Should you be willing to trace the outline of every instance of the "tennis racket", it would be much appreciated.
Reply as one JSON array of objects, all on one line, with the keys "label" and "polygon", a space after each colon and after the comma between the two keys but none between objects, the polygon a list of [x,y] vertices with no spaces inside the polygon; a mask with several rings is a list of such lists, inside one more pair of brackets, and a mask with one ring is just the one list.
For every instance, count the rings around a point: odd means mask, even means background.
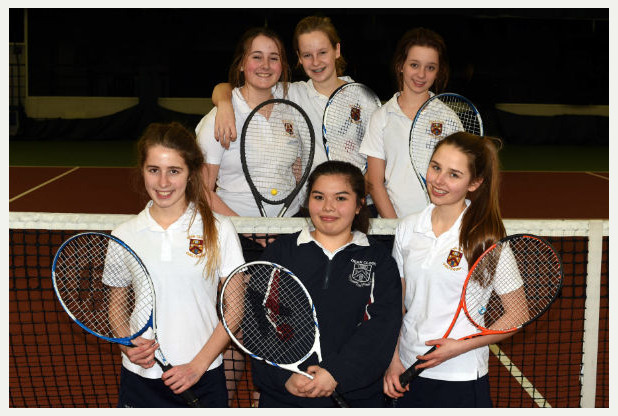
[{"label": "tennis racket", "polygon": [[[542,315],[558,297],[562,285],[563,275],[562,263],[559,256],[548,242],[537,236],[526,234],[519,234],[506,237],[488,248],[477,260],[467,275],[463,288],[460,302],[453,319],[443,338],[447,338],[457,321],[459,314],[462,310],[469,321],[479,331],[458,339],[462,340],[492,334],[504,334],[516,331],[531,323]],[[403,388],[424,370],[416,368],[424,360],[417,360],[410,368],[400,375],[399,380]],[[424,354],[433,353],[435,346]]]},{"label": "tennis racket", "polygon": [[349,162],[357,167],[364,173],[367,166],[366,157],[358,152],[368,123],[374,111],[381,106],[381,102],[376,94],[369,88],[363,84],[355,82],[351,82],[338,87],[331,95],[328,100],[324,111],[322,127],[324,147],[329,160],[337,160]]},{"label": "tennis racket", "polygon": [[315,141],[314,131],[309,118],[301,107],[291,101],[282,99],[273,99],[263,102],[254,108],[247,118],[242,129],[240,146],[242,169],[262,217],[268,216],[263,204],[283,205],[277,216],[282,218],[303,186],[310,172],[313,161]]},{"label": "tennis racket", "polygon": [[444,138],[453,133],[463,131],[482,136],[484,131],[480,114],[474,105],[466,98],[460,95],[452,93],[443,93],[432,97],[423,104],[416,114],[411,127],[409,141],[409,149],[411,161],[416,175],[424,192],[427,202],[430,202],[426,187],[426,176],[432,154],[437,143]]},{"label": "tennis racket", "polygon": [[[135,252],[121,240],[113,236],[96,232],[89,232],[75,235],[64,242],[60,247],[54,258],[52,266],[52,279],[55,292],[62,306],[69,316],[83,329],[89,333],[107,341],[133,347],[132,340],[145,334],[150,327],[154,338],[157,343],[156,312],[156,298],[152,280],[145,266]],[[187,390],[180,395],[190,407],[201,407],[199,400],[191,390]],[[165,372],[173,366],[168,362],[159,347],[155,353],[155,360]]]},{"label": "tennis racket", "polygon": [[[274,263],[263,261],[255,261],[243,265],[232,272],[223,284],[220,294],[219,308],[222,324],[234,343],[242,350],[253,358],[313,379],[311,375],[299,369],[299,365],[316,352],[319,361],[322,362],[319,328],[315,308],[310,295],[299,279],[287,269]],[[342,397],[335,390],[331,396],[339,407],[349,407]]]}]

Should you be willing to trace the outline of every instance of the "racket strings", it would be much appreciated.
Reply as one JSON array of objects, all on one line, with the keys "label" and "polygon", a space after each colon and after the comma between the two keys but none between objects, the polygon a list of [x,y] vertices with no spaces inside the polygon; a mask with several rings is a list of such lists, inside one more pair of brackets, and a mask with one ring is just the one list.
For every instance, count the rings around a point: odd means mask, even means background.
[{"label": "racket strings", "polygon": [[301,285],[284,271],[267,264],[250,264],[234,275],[227,283],[222,293],[221,304],[222,321],[236,339],[251,355],[278,364],[289,364],[301,361],[312,351],[317,329],[311,302]]},{"label": "racket strings", "polygon": [[501,331],[518,328],[535,319],[545,311],[559,293],[562,276],[560,260],[551,247],[541,240],[530,236],[519,236],[498,244],[494,249],[484,255],[474,269],[466,289],[465,299],[466,314],[476,326]]},{"label": "racket strings", "polygon": [[378,98],[373,92],[363,85],[354,83],[346,85],[339,89],[329,102],[325,110],[323,125],[324,138],[326,143],[329,160],[337,160],[346,161],[353,164],[363,171],[366,166],[366,157],[358,152],[365,133],[367,124],[373,113],[381,104]]},{"label": "racket strings", "polygon": [[144,270],[138,260],[127,250],[119,244],[103,235],[95,234],[85,234],[77,237],[68,242],[59,254],[56,262],[54,277],[57,293],[68,312],[80,323],[101,336],[111,338],[122,338],[129,337],[148,323],[152,313],[154,298]]},{"label": "racket strings", "polygon": [[266,201],[273,204],[282,204],[294,190],[310,167],[311,161],[311,144],[310,127],[305,118],[297,109],[284,103],[275,103],[265,106],[269,113],[267,118],[260,112],[256,112],[248,122],[244,138],[246,165],[250,178],[261,197]]},{"label": "racket strings", "polygon": [[439,141],[451,134],[460,131],[464,131],[481,136],[482,125],[477,111],[465,100],[457,96],[446,95],[432,100],[423,108],[416,118],[411,132],[410,153],[415,168],[421,176],[425,178],[434,149]]}]

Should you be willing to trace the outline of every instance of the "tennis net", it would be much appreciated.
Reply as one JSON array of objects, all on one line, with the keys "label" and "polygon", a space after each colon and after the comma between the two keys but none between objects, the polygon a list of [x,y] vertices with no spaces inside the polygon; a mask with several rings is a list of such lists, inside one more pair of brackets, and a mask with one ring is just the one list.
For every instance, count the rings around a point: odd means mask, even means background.
[{"label": "tennis net", "polygon": [[[564,264],[565,282],[560,298],[543,317],[504,342],[491,346],[490,363],[490,381],[493,403],[498,407],[609,407],[609,221],[587,220],[505,220],[508,234],[531,233],[547,238],[561,255]],[[54,254],[63,241],[77,232],[90,230],[109,231],[134,216],[122,215],[27,213],[12,212],[9,218],[9,407],[115,407],[117,400],[120,360],[118,347],[88,335],[70,320],[55,297],[51,279],[51,266]],[[232,407],[254,407],[259,396],[251,383],[250,364],[238,350],[231,346],[226,353],[224,362]],[[309,220],[300,218],[232,218],[238,233],[278,235],[298,231]],[[371,222],[370,234],[391,248],[397,220],[378,219]],[[262,247],[248,239],[243,239],[243,252],[247,261],[258,259]]]}]

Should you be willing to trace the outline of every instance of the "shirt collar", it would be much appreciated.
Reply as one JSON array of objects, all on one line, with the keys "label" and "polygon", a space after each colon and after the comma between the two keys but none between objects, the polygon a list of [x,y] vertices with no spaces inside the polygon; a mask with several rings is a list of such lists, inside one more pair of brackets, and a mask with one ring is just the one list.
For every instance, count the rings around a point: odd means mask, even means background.
[{"label": "shirt collar", "polygon": [[[388,102],[384,104],[384,108],[385,107],[387,112],[397,114],[399,115],[407,118],[407,117],[403,112],[400,107],[398,103],[398,98],[401,94],[401,92],[396,92],[393,96]],[[429,91],[428,92],[431,99],[435,95],[433,92]]]},{"label": "shirt collar", "polygon": [[[414,227],[414,232],[425,234],[429,234],[433,235],[431,220],[431,215],[435,205],[431,203],[422,211],[421,211],[419,219],[416,223]],[[465,199],[466,208],[464,209],[455,222],[451,227],[446,233],[459,233],[461,222],[464,214],[472,202],[468,199]]]},{"label": "shirt collar", "polygon": [[[162,232],[166,231],[154,220],[150,214],[150,209],[154,203],[151,199],[147,204],[144,210],[137,215],[137,227],[139,231],[146,229],[153,231]],[[179,228],[183,228],[188,230],[195,207],[191,201],[183,214],[172,224],[166,230],[171,230]]]},{"label": "shirt collar", "polygon": [[[297,239],[297,246],[311,242],[315,242],[318,246],[324,250],[326,250],[318,241],[314,239],[310,232],[316,229],[312,226],[307,225],[303,227]],[[354,244],[360,246],[370,246],[367,236],[363,233],[359,231],[352,231],[352,239],[350,242],[338,249],[338,251],[341,250],[349,245]]]}]

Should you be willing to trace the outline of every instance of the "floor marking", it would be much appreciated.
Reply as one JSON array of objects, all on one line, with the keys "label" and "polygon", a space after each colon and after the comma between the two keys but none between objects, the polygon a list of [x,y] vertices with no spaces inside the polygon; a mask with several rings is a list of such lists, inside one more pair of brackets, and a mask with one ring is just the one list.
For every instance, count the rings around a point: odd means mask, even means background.
[{"label": "floor marking", "polygon": [[593,176],[607,180],[609,180],[609,177],[601,175],[595,174],[597,173],[589,172],[585,172],[585,173],[590,175]]},{"label": "floor marking", "polygon": [[34,191],[38,190],[38,189],[47,185],[73,172],[78,169],[79,169],[79,167],[75,167],[70,170],[63,173],[47,181],[40,184],[35,187],[28,190],[10,199],[9,200],[9,204],[10,203]]},{"label": "floor marking", "polygon": [[533,385],[523,374],[519,369],[497,345],[493,344],[489,346],[492,353],[494,353],[499,360],[520,384],[524,390],[540,408],[550,408],[551,406],[547,401]]}]

